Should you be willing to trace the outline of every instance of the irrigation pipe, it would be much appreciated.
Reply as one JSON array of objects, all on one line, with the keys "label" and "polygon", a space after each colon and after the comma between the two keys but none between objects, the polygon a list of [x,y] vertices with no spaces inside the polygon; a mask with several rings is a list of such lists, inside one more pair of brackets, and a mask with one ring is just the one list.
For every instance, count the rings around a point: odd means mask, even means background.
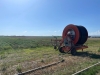
[{"label": "irrigation pipe", "polygon": [[28,71],[16,74],[14,75],[23,75],[33,72],[37,70],[43,69],[54,65],[58,64],[62,62],[64,62],[64,58],[63,60],[56,62],[55,62],[51,64],[50,64],[40,67],[34,69],[28,70]]},{"label": "irrigation pipe", "polygon": [[100,62],[97,63],[84,69],[77,72],[71,75],[76,75],[90,68],[100,64]]}]

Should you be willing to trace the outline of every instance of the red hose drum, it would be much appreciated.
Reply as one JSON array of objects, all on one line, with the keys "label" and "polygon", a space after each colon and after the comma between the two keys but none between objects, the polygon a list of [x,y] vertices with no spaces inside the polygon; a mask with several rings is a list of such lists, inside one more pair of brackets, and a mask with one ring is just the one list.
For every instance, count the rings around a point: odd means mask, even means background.
[{"label": "red hose drum", "polygon": [[64,39],[69,33],[73,41],[74,45],[83,44],[86,42],[88,37],[88,33],[87,29],[83,26],[73,25],[74,24],[70,24],[66,26],[63,31],[62,35],[62,39]]}]

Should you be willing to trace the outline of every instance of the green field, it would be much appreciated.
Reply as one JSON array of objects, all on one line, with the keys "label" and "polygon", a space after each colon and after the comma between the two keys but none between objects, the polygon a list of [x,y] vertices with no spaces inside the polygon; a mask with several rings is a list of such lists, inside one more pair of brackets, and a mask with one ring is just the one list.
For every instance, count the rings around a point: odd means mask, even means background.
[{"label": "green field", "polygon": [[[70,54],[63,54],[58,51],[59,50],[54,50],[52,45],[51,43],[51,39],[54,37],[28,37],[30,36],[24,37],[26,36],[20,37],[22,36],[18,37],[14,36],[13,37],[7,36],[1,36],[0,39],[0,75],[14,75],[16,73],[26,71],[30,69],[36,68],[54,62],[64,59],[66,61],[61,63],[60,63],[54,66],[44,69],[40,70],[30,74],[28,75],[70,75],[78,71],[87,67],[100,61],[100,39],[98,38],[89,38],[85,44],[88,45],[89,48],[86,49],[82,52],[80,49],[75,57]],[[60,38],[59,36],[58,38]]]}]

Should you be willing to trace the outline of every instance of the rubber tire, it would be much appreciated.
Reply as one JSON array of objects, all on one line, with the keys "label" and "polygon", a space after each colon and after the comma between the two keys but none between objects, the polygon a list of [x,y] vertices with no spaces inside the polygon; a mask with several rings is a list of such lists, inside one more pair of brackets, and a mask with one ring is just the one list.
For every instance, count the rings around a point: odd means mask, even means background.
[{"label": "rubber tire", "polygon": [[57,46],[54,46],[54,49],[57,49]]},{"label": "rubber tire", "polygon": [[74,57],[76,54],[77,53],[75,48],[73,48],[71,49],[71,53]]},{"label": "rubber tire", "polygon": [[60,47],[59,50],[59,52],[64,53],[65,53],[62,49],[62,47]]},{"label": "rubber tire", "polygon": [[75,44],[83,44],[87,41],[88,35],[88,33],[85,27],[81,26],[77,26],[78,29],[80,33],[80,36],[78,42]]}]

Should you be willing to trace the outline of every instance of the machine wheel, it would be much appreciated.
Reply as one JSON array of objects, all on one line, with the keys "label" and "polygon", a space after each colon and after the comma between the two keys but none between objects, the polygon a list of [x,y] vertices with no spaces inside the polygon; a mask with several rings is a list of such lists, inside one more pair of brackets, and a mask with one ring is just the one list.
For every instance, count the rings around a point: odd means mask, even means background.
[{"label": "machine wheel", "polygon": [[76,53],[77,53],[75,48],[73,48],[72,47],[71,52],[72,55],[76,55]]},{"label": "machine wheel", "polygon": [[54,49],[57,49],[57,46],[54,46]]},{"label": "machine wheel", "polygon": [[59,52],[64,53],[65,53],[62,49],[62,47],[60,47],[59,50]]}]

